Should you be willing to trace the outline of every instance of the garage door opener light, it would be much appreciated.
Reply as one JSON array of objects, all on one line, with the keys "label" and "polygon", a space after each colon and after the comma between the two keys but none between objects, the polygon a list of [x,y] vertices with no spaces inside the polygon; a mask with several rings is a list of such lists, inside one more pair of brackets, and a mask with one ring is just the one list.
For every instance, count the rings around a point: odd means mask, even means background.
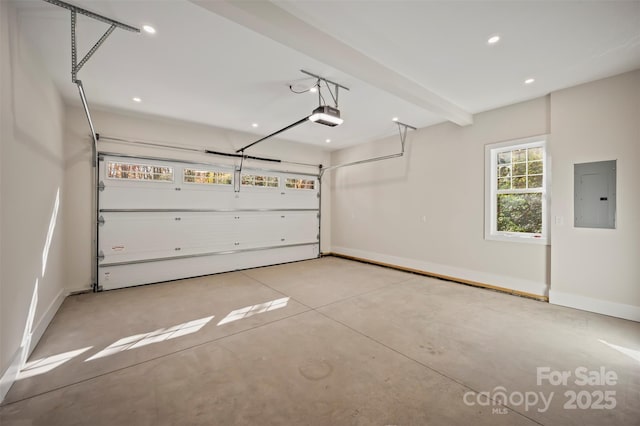
[{"label": "garage door opener light", "polygon": [[313,111],[312,115],[309,116],[308,119],[313,122],[326,125],[332,127],[342,124],[344,120],[340,116],[340,111],[336,108],[329,106],[325,105],[323,106],[321,105]]}]

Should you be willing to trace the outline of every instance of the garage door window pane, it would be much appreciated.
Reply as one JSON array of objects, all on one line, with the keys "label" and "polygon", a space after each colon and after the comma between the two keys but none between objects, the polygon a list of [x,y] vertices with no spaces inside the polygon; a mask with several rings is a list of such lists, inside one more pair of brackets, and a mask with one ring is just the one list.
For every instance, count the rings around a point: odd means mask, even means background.
[{"label": "garage door window pane", "polygon": [[243,186],[265,187],[278,188],[279,186],[279,179],[277,176],[255,175],[242,175],[242,180],[241,182]]},{"label": "garage door window pane", "polygon": [[207,184],[220,185],[232,185],[232,174],[227,172],[206,170],[184,169],[183,181],[186,183]]},{"label": "garage door window pane", "polygon": [[108,162],[107,177],[111,179],[120,179],[127,180],[148,181],[173,182],[173,176],[174,174],[173,167],[145,164],[141,164],[118,162]]},{"label": "garage door window pane", "polygon": [[285,184],[286,188],[293,189],[304,189],[311,190],[315,189],[315,180],[311,179],[305,179],[287,178]]}]

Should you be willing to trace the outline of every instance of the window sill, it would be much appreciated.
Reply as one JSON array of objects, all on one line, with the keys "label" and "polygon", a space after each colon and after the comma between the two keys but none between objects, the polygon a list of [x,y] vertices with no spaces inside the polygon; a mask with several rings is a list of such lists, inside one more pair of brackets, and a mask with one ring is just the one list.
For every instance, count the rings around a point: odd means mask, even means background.
[{"label": "window sill", "polygon": [[529,235],[524,235],[494,234],[485,235],[485,240],[499,241],[520,243],[540,245],[550,245],[550,242],[548,238],[540,237],[536,237]]}]

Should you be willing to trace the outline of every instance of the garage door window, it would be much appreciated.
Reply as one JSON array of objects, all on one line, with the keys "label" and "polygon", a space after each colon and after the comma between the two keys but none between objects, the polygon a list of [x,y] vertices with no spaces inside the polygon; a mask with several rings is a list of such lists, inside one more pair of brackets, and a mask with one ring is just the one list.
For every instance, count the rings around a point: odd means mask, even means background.
[{"label": "garage door window", "polygon": [[263,187],[278,188],[279,186],[279,177],[275,176],[257,175],[242,175],[242,185],[245,186]]},{"label": "garage door window", "polygon": [[186,183],[205,184],[222,185],[232,185],[232,174],[227,172],[206,170],[200,170],[185,168],[183,175],[183,182]]},{"label": "garage door window", "polygon": [[311,190],[315,189],[315,180],[306,179],[287,178],[285,184],[286,188],[291,189],[302,189]]},{"label": "garage door window", "polygon": [[174,172],[172,167],[147,164],[142,164],[119,162],[108,162],[108,178],[113,179],[133,180],[142,181],[173,182],[174,178]]}]

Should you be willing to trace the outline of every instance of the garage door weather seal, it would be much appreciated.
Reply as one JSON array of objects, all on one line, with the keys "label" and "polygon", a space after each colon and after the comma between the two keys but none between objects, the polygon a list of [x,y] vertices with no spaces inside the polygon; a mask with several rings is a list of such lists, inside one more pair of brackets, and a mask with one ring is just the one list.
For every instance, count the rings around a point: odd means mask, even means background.
[{"label": "garage door weather seal", "polygon": [[[300,162],[290,161],[286,160],[232,153],[210,150],[196,146],[178,145],[174,145],[167,143],[148,141],[111,136],[106,136],[100,133],[97,140],[104,141],[108,141],[118,143],[164,148],[175,150],[194,152],[204,154],[243,159],[276,163],[288,165],[297,165],[319,169],[322,165]],[[117,153],[103,152],[100,154],[115,156],[127,157],[127,155]],[[175,159],[152,157],[146,157],[149,159],[172,161]],[[195,164],[206,164],[202,162],[191,162]],[[182,162],[190,162],[185,160],[179,160]],[[135,156],[138,158],[143,158],[145,157]]]}]

